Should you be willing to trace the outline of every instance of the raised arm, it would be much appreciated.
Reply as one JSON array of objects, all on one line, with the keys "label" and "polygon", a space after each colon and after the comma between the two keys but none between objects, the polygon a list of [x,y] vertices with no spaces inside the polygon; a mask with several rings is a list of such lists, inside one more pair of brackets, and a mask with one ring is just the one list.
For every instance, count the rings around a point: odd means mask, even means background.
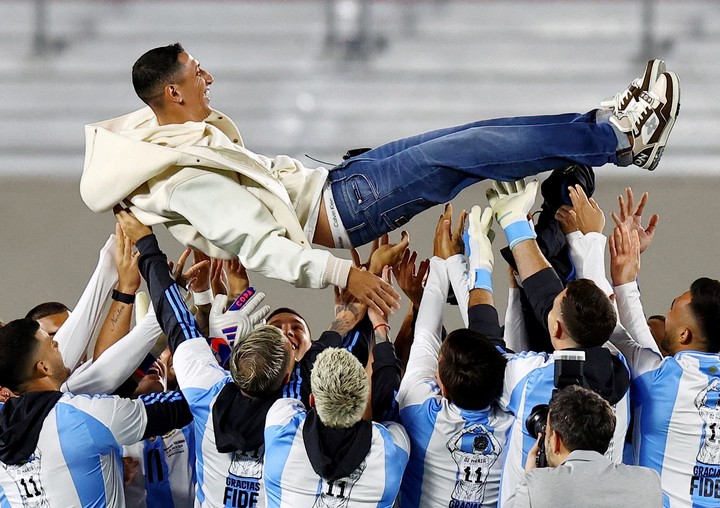
[{"label": "raised arm", "polygon": [[[468,253],[469,273],[467,285],[469,289],[468,328],[481,333],[496,346],[504,350],[506,346],[504,342],[497,312],[494,305],[492,274],[494,263],[492,244],[494,233],[491,228],[493,215],[491,208],[482,209],[478,206],[473,206],[468,219],[469,226],[465,238],[466,253]],[[448,270],[451,277],[453,272]]]},{"label": "raised arm", "polygon": [[[372,350],[371,379],[371,398],[372,418],[377,421],[397,421],[399,414],[395,396],[399,389],[402,376],[400,362],[395,352],[392,335],[386,317],[369,309],[368,315],[373,328],[374,341],[375,345]],[[387,265],[382,273],[384,280],[390,282],[390,270]]]},{"label": "raised arm", "polygon": [[534,230],[528,219],[528,214],[534,204],[539,182],[533,181],[526,185],[523,180],[515,182],[493,182],[493,187],[486,192],[496,220],[503,229],[514,257],[523,286],[537,318],[547,328],[547,316],[552,307],[554,299],[563,289],[562,283],[538,247]]},{"label": "raised arm", "polygon": [[[618,326],[611,336],[610,340],[615,347],[621,351],[630,364],[633,377],[637,377],[648,371],[659,367],[662,361],[662,356],[646,324],[638,292],[636,300],[624,298],[630,294],[624,290],[619,290],[618,309],[621,322],[628,324],[633,331],[630,336],[622,326]],[[611,276],[617,293],[618,288],[623,286],[634,285],[640,266],[639,239],[637,232],[630,233],[626,225],[616,226],[614,233],[610,238]]]},{"label": "raised arm", "polygon": [[425,278],[428,272],[429,264],[429,259],[422,260],[416,268],[417,252],[406,250],[400,263],[394,273],[399,286],[410,302],[409,308],[395,337],[395,350],[403,370],[406,367],[415,331],[416,321],[424,289]]},{"label": "raised arm", "polygon": [[[592,198],[588,198],[580,185],[568,188],[571,201],[574,206],[567,212],[577,225],[579,231],[566,235],[571,259],[576,269],[577,277],[591,280],[609,296],[611,295],[613,290],[607,279],[604,256],[606,244],[606,238],[602,233],[605,223],[604,213],[596,201]],[[556,216],[562,225],[563,221],[560,216]]]},{"label": "raised arm", "polygon": [[513,267],[508,266],[509,278],[508,301],[505,315],[504,326],[504,339],[509,350],[520,352],[530,350],[530,344],[525,323],[521,300],[521,294],[516,277],[516,273]]},{"label": "raised arm", "polygon": [[99,332],[94,348],[92,358],[96,360],[109,348],[123,337],[130,331],[135,295],[140,286],[141,278],[138,268],[137,261],[140,253],[133,253],[134,243],[125,235],[120,225],[116,223],[115,234],[115,260],[118,276],[118,284],[112,295],[112,301],[104,322]]},{"label": "raised arm", "polygon": [[98,263],[85,289],[66,322],[60,327],[54,337],[58,345],[65,364],[70,370],[74,370],[78,365],[87,348],[90,341],[99,327],[104,306],[113,288],[117,282],[117,271],[114,264],[113,252],[115,247],[115,237],[111,235],[100,251]]},{"label": "raised arm", "polygon": [[63,386],[63,391],[79,394],[97,395],[113,393],[126,379],[130,377],[153,347],[162,332],[152,308],[139,323],[127,333],[128,334],[108,348],[100,359],[93,359],[91,364],[72,373]]},{"label": "raised arm", "polygon": [[451,221],[443,214],[436,229],[433,258],[431,258],[429,271],[415,328],[415,336],[405,374],[401,382],[398,399],[400,409],[420,403],[435,393],[436,374],[438,365],[438,358],[441,342],[442,316],[448,292],[449,281],[443,256],[447,254],[446,248],[451,241]]},{"label": "raised arm", "polygon": [[651,333],[644,314],[636,281],[640,268],[640,243],[637,231],[630,232],[627,226],[623,225],[615,227],[609,246],[611,262],[611,272],[620,322],[632,338],[641,346],[661,355],[661,352]]}]

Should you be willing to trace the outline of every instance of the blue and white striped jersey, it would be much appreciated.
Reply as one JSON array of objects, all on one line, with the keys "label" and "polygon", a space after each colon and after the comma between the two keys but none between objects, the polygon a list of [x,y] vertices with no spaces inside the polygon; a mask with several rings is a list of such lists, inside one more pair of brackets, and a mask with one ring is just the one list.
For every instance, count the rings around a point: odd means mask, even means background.
[{"label": "blue and white striped jersey", "polygon": [[140,465],[138,475],[125,487],[126,505],[138,508],[190,508],[194,506],[195,498],[195,440],[193,424],[192,423],[181,429],[175,429],[161,436],[152,437],[133,445],[124,447],[124,456],[138,460]]},{"label": "blue and white striped jersey", "polygon": [[27,462],[16,465],[0,464],[0,508],[50,507],[124,506],[122,458],[121,446],[142,440],[147,424],[147,415],[143,401],[107,396],[93,396],[64,394],[44,419],[35,451]]},{"label": "blue and white striped jersey", "polygon": [[361,465],[349,476],[332,481],[321,478],[314,470],[306,450],[303,432],[307,414],[302,403],[294,399],[280,399],[273,404],[267,415],[265,430],[265,488],[268,507],[299,508],[349,508],[364,507],[391,508],[397,495],[403,472],[407,463],[410,445],[406,432],[399,424],[391,423],[384,425],[373,422],[370,450]]},{"label": "blue and white striped jersey", "polygon": [[620,318],[633,339],[619,326],[611,337],[612,343],[627,357],[633,377],[632,400],[635,419],[633,431],[633,463],[655,469],[660,474],[665,507],[717,508],[720,504],[720,354],[695,351],[682,351],[671,357],[663,357],[653,339],[644,316],[637,284],[634,282],[615,287]]},{"label": "blue and white striped jersey", "polygon": [[633,457],[636,464],[653,468],[660,474],[665,507],[717,508],[720,502],[720,354],[685,351],[664,359],[651,349],[644,349],[635,342],[614,340],[617,347],[628,354],[633,372],[632,396],[635,419],[633,433]]},{"label": "blue and white striped jersey", "polygon": [[[514,493],[515,488],[524,476],[524,468],[527,456],[535,441],[526,429],[526,420],[536,405],[549,403],[554,387],[554,356],[543,353],[525,352],[507,356],[508,362],[505,372],[503,392],[499,404],[516,416],[509,439],[502,475],[500,507]],[[622,463],[624,443],[630,419],[630,391],[614,406],[617,421],[614,435],[606,455],[609,459],[618,464]],[[618,355],[619,359],[625,362],[624,356]]]},{"label": "blue and white striped jersey", "polygon": [[443,260],[433,257],[431,261],[430,270],[417,320],[414,339],[405,375],[402,380],[398,395],[400,418],[410,437],[412,450],[401,488],[400,506],[404,508],[464,507],[469,508],[493,507],[497,505],[502,467],[505,458],[507,437],[513,421],[513,416],[494,405],[482,410],[464,410],[443,397],[436,378],[438,366],[442,313],[448,290],[448,274]]},{"label": "blue and white striped jersey", "polygon": [[197,482],[196,495],[200,506],[250,508],[266,506],[262,495],[262,483],[263,469],[261,448],[252,453],[222,453],[217,450],[214,422],[212,416],[212,409],[216,399],[227,383],[231,383],[232,379],[228,372],[220,367],[205,339],[196,338],[182,342],[178,347],[173,358],[178,382],[194,416],[196,453],[196,474]]},{"label": "blue and white striped jersey", "polygon": [[416,385],[413,391],[418,400],[425,395],[421,403],[406,405],[400,412],[401,419],[410,437],[412,448],[410,460],[403,480],[400,505],[404,508],[417,507],[466,507],[470,508],[493,507],[497,504],[502,466],[506,455],[506,440],[514,419],[511,415],[494,406],[485,410],[471,411],[463,410],[443,397],[437,384],[428,383],[424,386]]}]

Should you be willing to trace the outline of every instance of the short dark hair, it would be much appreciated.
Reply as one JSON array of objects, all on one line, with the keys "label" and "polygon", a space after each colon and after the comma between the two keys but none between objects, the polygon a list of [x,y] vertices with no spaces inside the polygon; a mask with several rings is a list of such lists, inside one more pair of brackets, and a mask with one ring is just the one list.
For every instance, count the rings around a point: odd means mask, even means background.
[{"label": "short dark hair", "polygon": [[446,395],[449,401],[464,409],[471,410],[483,409],[492,403],[502,392],[505,368],[507,361],[503,356],[490,342],[483,334],[467,329],[458,329],[447,335],[440,349],[438,368],[439,379],[445,389]]},{"label": "short dark hair", "polygon": [[30,380],[32,365],[35,353],[39,344],[35,336],[39,328],[38,322],[31,319],[24,318],[11,321],[0,329],[0,386],[3,386],[16,393],[21,393],[24,385]]},{"label": "short dark hair", "polygon": [[567,284],[567,290],[565,298],[561,302],[560,309],[562,317],[562,322],[566,329],[569,336],[581,347],[587,348],[601,346],[609,339],[616,325],[617,317],[613,304],[606,294],[589,279],[578,279]]},{"label": "short dark hair", "polygon": [[65,304],[58,302],[45,302],[34,307],[26,314],[25,318],[34,320],[38,320],[48,316],[65,312],[69,312],[70,310]]},{"label": "short dark hair", "polygon": [[266,318],[266,322],[269,322],[271,318],[278,314],[285,313],[293,314],[303,320],[307,325],[307,320],[298,312],[293,309],[285,307],[279,307],[270,313]]},{"label": "short dark hair", "polygon": [[694,317],[698,323],[704,340],[707,344],[707,351],[714,353],[720,352],[720,281],[704,277],[698,279],[693,282],[690,288],[691,300],[689,307]]},{"label": "short dark hair", "polygon": [[663,315],[652,315],[646,319],[648,320],[646,321],[654,320],[658,320],[663,322],[663,324],[666,320],[665,316]]},{"label": "short dark hair", "polygon": [[176,78],[178,71],[182,68],[177,58],[185,50],[179,42],[170,45],[151,49],[141,56],[134,64],[132,70],[132,81],[136,93],[141,100],[151,106],[157,106],[162,95],[164,87]]},{"label": "short dark hair", "polygon": [[591,450],[603,454],[607,451],[616,427],[616,417],[610,404],[598,394],[575,384],[557,391],[550,402],[549,411],[549,417],[552,430],[559,434],[565,447],[570,451],[579,450]]}]

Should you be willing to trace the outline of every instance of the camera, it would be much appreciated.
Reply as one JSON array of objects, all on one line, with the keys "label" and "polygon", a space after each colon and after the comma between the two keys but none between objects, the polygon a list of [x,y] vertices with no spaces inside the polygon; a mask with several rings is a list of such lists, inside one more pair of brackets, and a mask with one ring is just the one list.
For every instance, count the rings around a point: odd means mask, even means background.
[{"label": "camera", "polygon": [[[551,401],[557,391],[569,386],[574,385],[584,386],[584,373],[585,351],[562,350],[553,352],[554,362],[554,388]],[[534,407],[525,422],[526,430],[536,441],[539,435],[545,435],[548,414],[549,412],[549,404],[539,404]],[[547,460],[544,439],[540,441],[536,464],[539,467],[547,467]]]}]

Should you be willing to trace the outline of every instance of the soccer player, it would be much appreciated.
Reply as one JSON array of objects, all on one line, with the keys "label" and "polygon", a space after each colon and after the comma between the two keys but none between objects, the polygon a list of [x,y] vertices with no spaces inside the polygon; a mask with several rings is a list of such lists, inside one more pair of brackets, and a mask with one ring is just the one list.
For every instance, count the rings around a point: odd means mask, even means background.
[{"label": "soccer player", "polygon": [[[607,451],[608,458],[617,463],[621,462],[624,442],[629,420],[629,371],[622,359],[603,347],[615,327],[617,319],[612,303],[605,292],[589,279],[580,279],[570,282],[565,288],[540,251],[535,238],[535,233],[527,218],[535,200],[538,184],[534,181],[528,184],[519,181],[512,183],[494,183],[488,194],[491,209],[473,208],[469,220],[469,286],[472,290],[492,291],[493,258],[489,233],[493,215],[503,229],[516,263],[523,286],[538,320],[546,324],[555,350],[579,349],[585,352],[583,383],[615,406],[617,422],[614,437]],[[526,458],[535,441],[526,428],[525,422],[535,406],[549,403],[554,387],[554,357],[545,353],[523,352],[509,355],[499,405],[517,416],[513,426],[502,478],[501,505],[509,499],[522,476]],[[492,319],[486,319],[477,330],[490,335],[498,335],[497,315],[492,308]],[[470,305],[492,306],[492,299],[475,301],[471,295]]]},{"label": "soccer player", "polygon": [[186,403],[179,392],[170,393],[158,399],[131,400],[108,396],[100,397],[76,396],[58,391],[69,374],[55,340],[39,328],[38,322],[28,319],[17,319],[0,328],[0,383],[20,396],[8,400],[0,413],[0,505],[16,508],[57,505],[68,506],[124,506],[121,446],[183,427],[192,420]]},{"label": "soccer player", "polygon": [[360,362],[346,349],[329,348],[318,355],[311,374],[310,410],[294,399],[279,399],[269,410],[265,425],[265,485],[268,507],[291,506],[295,508],[350,508],[366,506],[392,508],[408,458],[410,445],[406,432],[398,423],[373,423],[362,419],[368,405],[369,385],[368,376]]},{"label": "soccer player", "polygon": [[653,468],[660,474],[665,506],[716,507],[720,494],[720,390],[720,281],[703,277],[694,281],[689,289],[674,299],[666,315],[664,336],[658,347],[645,321],[637,283],[640,266],[640,241],[637,233],[624,225],[616,227],[610,240],[611,274],[622,322],[630,334],[630,338],[621,328],[613,335],[612,342],[627,358],[632,370],[635,417],[633,438],[634,460],[636,464]]},{"label": "soccer player", "polygon": [[467,506],[482,507],[496,506],[499,498],[500,477],[507,447],[507,439],[513,420],[512,415],[501,410],[494,401],[501,393],[506,361],[489,340],[480,334],[466,329],[455,330],[441,341],[442,312],[447,296],[449,282],[446,261],[462,251],[462,239],[458,250],[444,225],[452,210],[448,207],[436,230],[434,256],[430,261],[430,268],[415,327],[415,334],[406,371],[398,395],[401,421],[410,436],[412,447],[410,461],[402,484],[401,507]]}]

